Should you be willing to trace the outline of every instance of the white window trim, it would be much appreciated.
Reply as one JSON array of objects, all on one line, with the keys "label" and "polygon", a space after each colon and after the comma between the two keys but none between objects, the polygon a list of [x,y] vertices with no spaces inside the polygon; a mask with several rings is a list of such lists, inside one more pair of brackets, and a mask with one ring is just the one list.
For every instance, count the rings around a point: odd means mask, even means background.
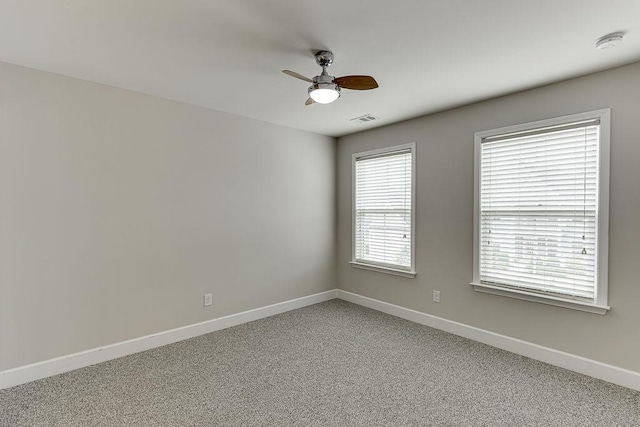
[{"label": "white window trim", "polygon": [[[476,291],[541,303],[604,315],[610,308],[608,304],[608,246],[609,212],[610,158],[610,108],[588,112],[484,131],[476,132],[474,138],[474,218],[473,231],[474,235],[473,254],[473,279],[470,284]],[[483,139],[494,136],[520,132],[572,123],[599,118],[600,122],[599,161],[598,216],[598,232],[597,239],[598,249],[596,295],[594,303],[588,303],[530,292],[494,286],[480,282],[480,209],[481,167],[481,144]]]},{"label": "white window trim", "polygon": [[[352,255],[350,263],[352,267],[374,271],[409,278],[413,278],[417,275],[416,268],[416,260],[415,251],[416,243],[415,238],[416,220],[416,177],[417,173],[416,166],[416,142],[362,152],[352,154]],[[412,167],[411,206],[411,267],[407,270],[379,264],[369,263],[364,263],[356,260],[356,205],[355,200],[356,188],[355,165],[358,158],[378,155],[408,149],[411,151]]]}]

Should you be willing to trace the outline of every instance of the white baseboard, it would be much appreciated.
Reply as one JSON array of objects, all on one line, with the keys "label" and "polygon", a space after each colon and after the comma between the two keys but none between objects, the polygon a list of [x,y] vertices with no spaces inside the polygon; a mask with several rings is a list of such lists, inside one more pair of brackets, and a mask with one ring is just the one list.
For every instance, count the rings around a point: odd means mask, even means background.
[{"label": "white baseboard", "polygon": [[621,368],[485,330],[345,291],[336,289],[222,317],[105,346],[3,371],[0,371],[0,389],[11,387],[154,348],[296,309],[337,298],[444,331],[531,358],[632,389],[640,391],[640,373]]},{"label": "white baseboard", "polygon": [[590,376],[628,388],[640,391],[640,373],[571,354],[503,335],[399,306],[342,290],[337,290],[337,298],[379,311],[476,341],[566,369]]},{"label": "white baseboard", "polygon": [[0,372],[0,389],[11,387],[66,372],[169,344],[230,327],[271,316],[336,298],[337,289],[323,292],[278,303],[210,320],[125,341],[19,367]]}]

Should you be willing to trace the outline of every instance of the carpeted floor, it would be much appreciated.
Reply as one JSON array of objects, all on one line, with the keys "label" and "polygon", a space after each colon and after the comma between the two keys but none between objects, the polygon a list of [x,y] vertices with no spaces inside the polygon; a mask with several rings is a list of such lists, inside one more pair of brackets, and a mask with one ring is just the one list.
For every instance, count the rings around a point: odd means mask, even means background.
[{"label": "carpeted floor", "polygon": [[339,300],[334,300],[43,380],[0,391],[0,426],[14,426],[403,426],[640,426],[640,393],[542,363]]}]

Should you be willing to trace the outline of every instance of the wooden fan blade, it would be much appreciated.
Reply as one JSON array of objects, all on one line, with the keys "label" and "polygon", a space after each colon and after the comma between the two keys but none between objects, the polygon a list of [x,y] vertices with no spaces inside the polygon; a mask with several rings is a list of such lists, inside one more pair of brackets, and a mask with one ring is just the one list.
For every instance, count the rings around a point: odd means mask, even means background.
[{"label": "wooden fan blade", "polygon": [[335,83],[342,88],[346,89],[359,90],[367,90],[374,89],[378,87],[376,80],[372,76],[356,75],[347,76],[339,77],[335,78]]},{"label": "wooden fan blade", "polygon": [[283,70],[282,72],[292,77],[297,78],[301,80],[313,83],[313,80],[302,75],[296,72],[289,70]]},{"label": "wooden fan blade", "polygon": [[309,98],[308,98],[305,103],[305,106],[308,106],[313,104],[314,103],[313,99]]}]

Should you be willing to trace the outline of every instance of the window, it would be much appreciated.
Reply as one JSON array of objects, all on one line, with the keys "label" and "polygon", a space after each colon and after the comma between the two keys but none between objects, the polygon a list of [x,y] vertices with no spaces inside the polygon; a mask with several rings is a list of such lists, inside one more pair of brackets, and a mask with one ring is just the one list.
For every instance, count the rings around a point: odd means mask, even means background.
[{"label": "window", "polygon": [[415,143],[354,154],[352,167],[353,175],[353,250],[351,265],[357,267],[409,277],[415,277],[414,225],[415,211]]},{"label": "window", "polygon": [[603,314],[607,312],[607,257],[609,148],[609,123],[610,113],[608,109],[529,124],[477,133],[475,137],[476,167],[474,226],[474,278],[472,284],[476,290]]}]

